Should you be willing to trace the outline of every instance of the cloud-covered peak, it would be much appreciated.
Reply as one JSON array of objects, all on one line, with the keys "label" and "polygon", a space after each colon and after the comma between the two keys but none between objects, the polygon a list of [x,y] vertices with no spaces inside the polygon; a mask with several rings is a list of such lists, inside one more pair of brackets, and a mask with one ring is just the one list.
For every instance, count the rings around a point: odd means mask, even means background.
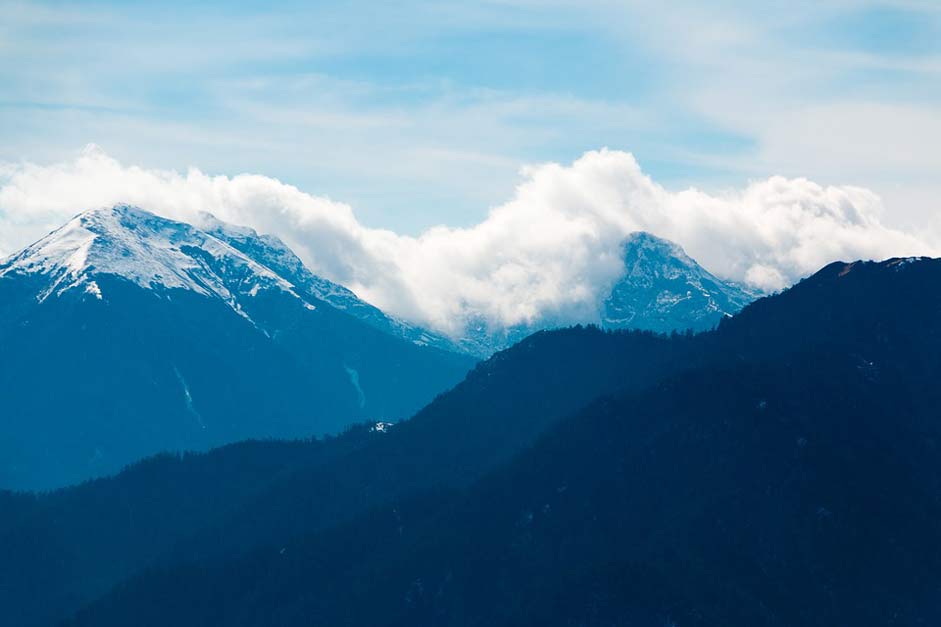
[{"label": "cloud-covered peak", "polygon": [[99,149],[86,149],[74,160],[46,165],[23,163],[0,167],[0,253],[9,253],[41,236],[81,209],[125,203],[137,205],[164,216],[200,225],[206,211],[229,223],[240,224],[280,237],[316,274],[350,287],[361,297],[395,315],[453,334],[461,333],[468,320],[486,320],[490,326],[505,327],[542,320],[597,321],[604,298],[624,274],[623,245],[630,235],[640,230],[677,243],[714,275],[762,290],[777,290],[837,259],[878,259],[902,255],[937,254],[934,249],[915,235],[884,226],[880,221],[881,201],[874,193],[857,187],[824,186],[805,179],[774,177],[716,195],[694,189],[672,192],[650,179],[630,153],[605,149],[586,153],[570,165],[551,163],[527,167],[512,198],[491,210],[485,220],[468,228],[432,227],[414,238],[360,224],[350,206],[310,194],[272,178],[257,175],[211,176],[193,168],[185,173],[123,165]]}]

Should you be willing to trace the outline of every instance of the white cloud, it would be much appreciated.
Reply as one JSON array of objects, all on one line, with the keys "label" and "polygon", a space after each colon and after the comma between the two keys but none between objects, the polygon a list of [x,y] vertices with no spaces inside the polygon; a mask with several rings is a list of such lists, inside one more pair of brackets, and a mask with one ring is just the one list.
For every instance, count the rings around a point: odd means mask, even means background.
[{"label": "white cloud", "polygon": [[625,235],[641,229],[678,242],[715,274],[768,290],[778,289],[834,260],[937,253],[929,244],[914,235],[886,227],[880,222],[881,200],[870,191],[855,187],[822,186],[808,180],[773,177],[717,196],[694,189],[672,192],[649,179],[630,153],[605,150],[589,152],[568,166],[553,163],[527,167],[512,199],[492,209],[485,220],[469,228],[432,227],[415,238],[361,225],[348,205],[312,195],[268,177],[256,175],[209,176],[194,168],[185,173],[125,166],[93,146],[73,160],[47,165],[25,163],[0,165],[0,253],[9,253],[46,233],[79,211],[125,201],[176,219],[198,221],[198,212],[207,211],[222,219],[281,236],[317,273],[346,285],[385,310],[448,332],[459,332],[468,314],[480,313],[497,324],[511,324],[545,315],[572,321],[593,320],[600,300],[623,270],[618,250]]}]

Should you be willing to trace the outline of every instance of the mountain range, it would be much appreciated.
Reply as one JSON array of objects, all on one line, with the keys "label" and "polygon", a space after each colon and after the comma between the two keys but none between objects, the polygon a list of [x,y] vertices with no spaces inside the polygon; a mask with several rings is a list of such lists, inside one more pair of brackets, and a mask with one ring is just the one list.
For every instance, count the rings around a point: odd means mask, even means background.
[{"label": "mountain range", "polygon": [[[450,338],[382,312],[342,286],[313,274],[280,239],[201,214],[193,225],[167,219],[130,205],[88,211],[0,263],[0,392],[4,400],[0,432],[0,487],[47,489],[114,472],[139,458],[162,451],[201,450],[249,438],[295,438],[339,432],[356,421],[397,422],[458,382],[475,362],[543,328],[571,323],[548,318],[506,329],[476,320],[462,337]],[[606,328],[638,328],[659,331],[711,328],[755,296],[706,272],[674,244],[640,232],[624,243],[625,276],[611,288],[595,322]]]},{"label": "mountain range", "polygon": [[666,336],[648,331],[605,331],[594,327],[541,331],[476,366],[464,380],[409,419],[392,426],[364,424],[335,437],[296,442],[246,442],[202,454],[158,456],[105,479],[42,495],[0,494],[6,516],[0,519],[0,602],[11,625],[252,625],[665,625],[731,625],[934,624],[940,620],[941,466],[938,461],[941,352],[941,260],[896,259],[884,262],[835,263],[780,294],[760,299],[706,333]]}]

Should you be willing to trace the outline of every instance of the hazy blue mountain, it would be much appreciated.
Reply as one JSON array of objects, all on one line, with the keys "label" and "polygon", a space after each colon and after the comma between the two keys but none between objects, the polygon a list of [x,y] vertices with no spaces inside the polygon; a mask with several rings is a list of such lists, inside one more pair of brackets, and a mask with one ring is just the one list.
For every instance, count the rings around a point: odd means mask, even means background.
[{"label": "hazy blue mountain", "polygon": [[470,354],[486,358],[497,352],[512,346],[526,337],[540,330],[563,327],[569,324],[552,325],[544,319],[533,323],[520,323],[509,327],[491,323],[484,315],[473,315],[468,318],[462,334],[456,341],[462,350]]},{"label": "hazy blue mountain", "polygon": [[208,232],[125,205],[81,214],[59,229],[0,264],[0,487],[49,487],[117,470],[124,464],[163,450],[201,449],[251,437],[295,437],[334,432],[355,421],[403,419],[459,380],[474,363],[471,358],[423,346],[386,333],[332,306],[304,281],[299,268],[288,278]]}]

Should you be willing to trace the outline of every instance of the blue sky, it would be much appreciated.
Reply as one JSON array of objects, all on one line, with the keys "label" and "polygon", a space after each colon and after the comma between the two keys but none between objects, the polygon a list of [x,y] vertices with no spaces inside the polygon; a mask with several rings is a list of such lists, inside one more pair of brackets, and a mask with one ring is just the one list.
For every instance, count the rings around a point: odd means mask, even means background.
[{"label": "blue sky", "polygon": [[706,8],[701,3],[505,0],[482,2],[345,2],[249,3],[0,2],[0,162],[51,162],[70,158],[91,141],[125,164],[183,170],[192,165],[212,174],[260,173],[352,205],[363,224],[414,234],[434,224],[471,225],[512,195],[524,164],[573,161],[586,151],[604,147],[632,152],[648,175],[671,190],[694,186],[716,193],[776,174],[871,188],[885,199],[887,223],[912,228],[941,228],[941,2],[718,2]]}]

